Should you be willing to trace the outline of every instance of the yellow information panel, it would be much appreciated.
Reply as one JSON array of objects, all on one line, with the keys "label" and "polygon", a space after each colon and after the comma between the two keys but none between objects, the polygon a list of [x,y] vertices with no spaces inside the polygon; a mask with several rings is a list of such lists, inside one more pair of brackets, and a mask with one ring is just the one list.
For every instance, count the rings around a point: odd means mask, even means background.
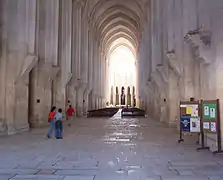
[{"label": "yellow information panel", "polygon": [[191,115],[191,107],[186,107],[186,114]]}]

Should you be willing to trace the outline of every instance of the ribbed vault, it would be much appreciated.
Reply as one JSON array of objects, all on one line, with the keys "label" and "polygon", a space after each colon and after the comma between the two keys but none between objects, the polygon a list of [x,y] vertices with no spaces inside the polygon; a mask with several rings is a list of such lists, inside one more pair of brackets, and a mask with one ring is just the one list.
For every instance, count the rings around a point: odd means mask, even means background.
[{"label": "ribbed vault", "polygon": [[125,46],[131,50],[134,55],[135,59],[137,59],[136,49],[128,39],[124,37],[121,37],[117,39],[112,43],[111,44],[108,48],[108,49],[105,50],[106,54],[109,56],[113,51],[121,46]]},{"label": "ribbed vault", "polygon": [[116,48],[123,45],[129,48],[137,58],[137,54],[139,45],[139,40],[141,33],[141,26],[144,19],[142,7],[140,0],[128,0],[128,2],[124,1],[116,0],[86,0],[85,9],[85,14],[89,19],[94,29],[95,35],[99,45],[100,45],[100,49],[106,56],[110,53]]},{"label": "ribbed vault", "polygon": [[[110,58],[115,50],[122,46],[127,47],[131,51],[133,55],[135,60],[139,60],[139,51],[143,29],[145,26],[145,21],[147,21],[148,14],[145,11],[145,7],[147,7],[149,1],[141,0],[130,0],[126,1],[120,0],[86,0],[84,6],[84,12],[83,16],[88,19],[90,26],[90,30],[94,36],[94,40],[95,48],[99,50],[95,52],[99,54],[97,59],[101,62],[105,61],[107,68],[107,72],[111,72],[109,70],[108,71]],[[135,61],[136,68],[136,72],[138,73],[137,68],[138,68]],[[108,74],[105,79],[109,79]],[[133,76],[138,77],[138,75],[136,74]],[[145,4],[147,1],[147,5]]]}]

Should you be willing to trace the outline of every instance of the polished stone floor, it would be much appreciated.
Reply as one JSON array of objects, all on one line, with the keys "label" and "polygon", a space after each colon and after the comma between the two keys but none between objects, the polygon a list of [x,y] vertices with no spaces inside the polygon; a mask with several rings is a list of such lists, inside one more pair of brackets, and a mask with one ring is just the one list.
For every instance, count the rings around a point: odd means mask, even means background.
[{"label": "polished stone floor", "polygon": [[60,140],[52,139],[46,139],[45,136],[47,129],[36,129],[32,131],[13,136],[0,138],[0,180],[12,179],[13,180],[28,180],[32,179],[47,180],[123,180],[218,180],[223,179],[223,159],[221,155],[213,156],[209,151],[196,152],[196,137],[187,137],[184,144],[177,144],[178,134],[172,129],[166,128],[161,124],[147,119],[149,118],[133,119],[130,118],[122,119],[117,115],[110,119],[103,118],[77,119],[72,123],[71,127],[65,125],[64,139]]}]

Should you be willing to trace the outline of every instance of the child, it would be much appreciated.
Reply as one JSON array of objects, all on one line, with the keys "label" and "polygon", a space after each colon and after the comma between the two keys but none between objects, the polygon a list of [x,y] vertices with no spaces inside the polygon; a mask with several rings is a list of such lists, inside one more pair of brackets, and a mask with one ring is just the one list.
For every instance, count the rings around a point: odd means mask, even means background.
[{"label": "child", "polygon": [[75,111],[74,108],[70,105],[69,104],[69,109],[68,107],[66,114],[67,112],[67,117],[69,121],[69,122],[68,126],[72,125],[70,124],[72,121],[75,114],[74,115]]},{"label": "child", "polygon": [[60,139],[64,138],[62,137],[63,125],[62,120],[63,116],[62,113],[62,109],[60,108],[55,116],[56,124],[56,139]]}]

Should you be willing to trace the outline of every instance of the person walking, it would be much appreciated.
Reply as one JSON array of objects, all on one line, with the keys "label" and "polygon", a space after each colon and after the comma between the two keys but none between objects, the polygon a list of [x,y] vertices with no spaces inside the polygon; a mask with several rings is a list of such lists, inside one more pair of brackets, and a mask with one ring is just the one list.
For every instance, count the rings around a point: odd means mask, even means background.
[{"label": "person walking", "polygon": [[[69,101],[68,99],[66,107],[64,108],[68,109],[71,105],[70,99]],[[66,120],[68,120],[68,117],[66,113]]]},{"label": "person walking", "polygon": [[53,131],[54,131],[54,136],[56,136],[55,123],[56,108],[54,105],[51,109],[51,110],[48,117],[48,121],[50,124],[49,131],[48,129],[47,137],[50,138]]},{"label": "person walking", "polygon": [[58,111],[55,116],[56,124],[56,139],[62,139],[63,138],[62,134],[63,130],[63,124],[62,117],[63,119],[62,110],[61,108],[59,109],[58,110]]},{"label": "person walking", "polygon": [[66,112],[69,123],[68,125],[70,126],[70,124],[73,120],[74,114],[75,116],[75,110],[70,104],[69,107]]}]

